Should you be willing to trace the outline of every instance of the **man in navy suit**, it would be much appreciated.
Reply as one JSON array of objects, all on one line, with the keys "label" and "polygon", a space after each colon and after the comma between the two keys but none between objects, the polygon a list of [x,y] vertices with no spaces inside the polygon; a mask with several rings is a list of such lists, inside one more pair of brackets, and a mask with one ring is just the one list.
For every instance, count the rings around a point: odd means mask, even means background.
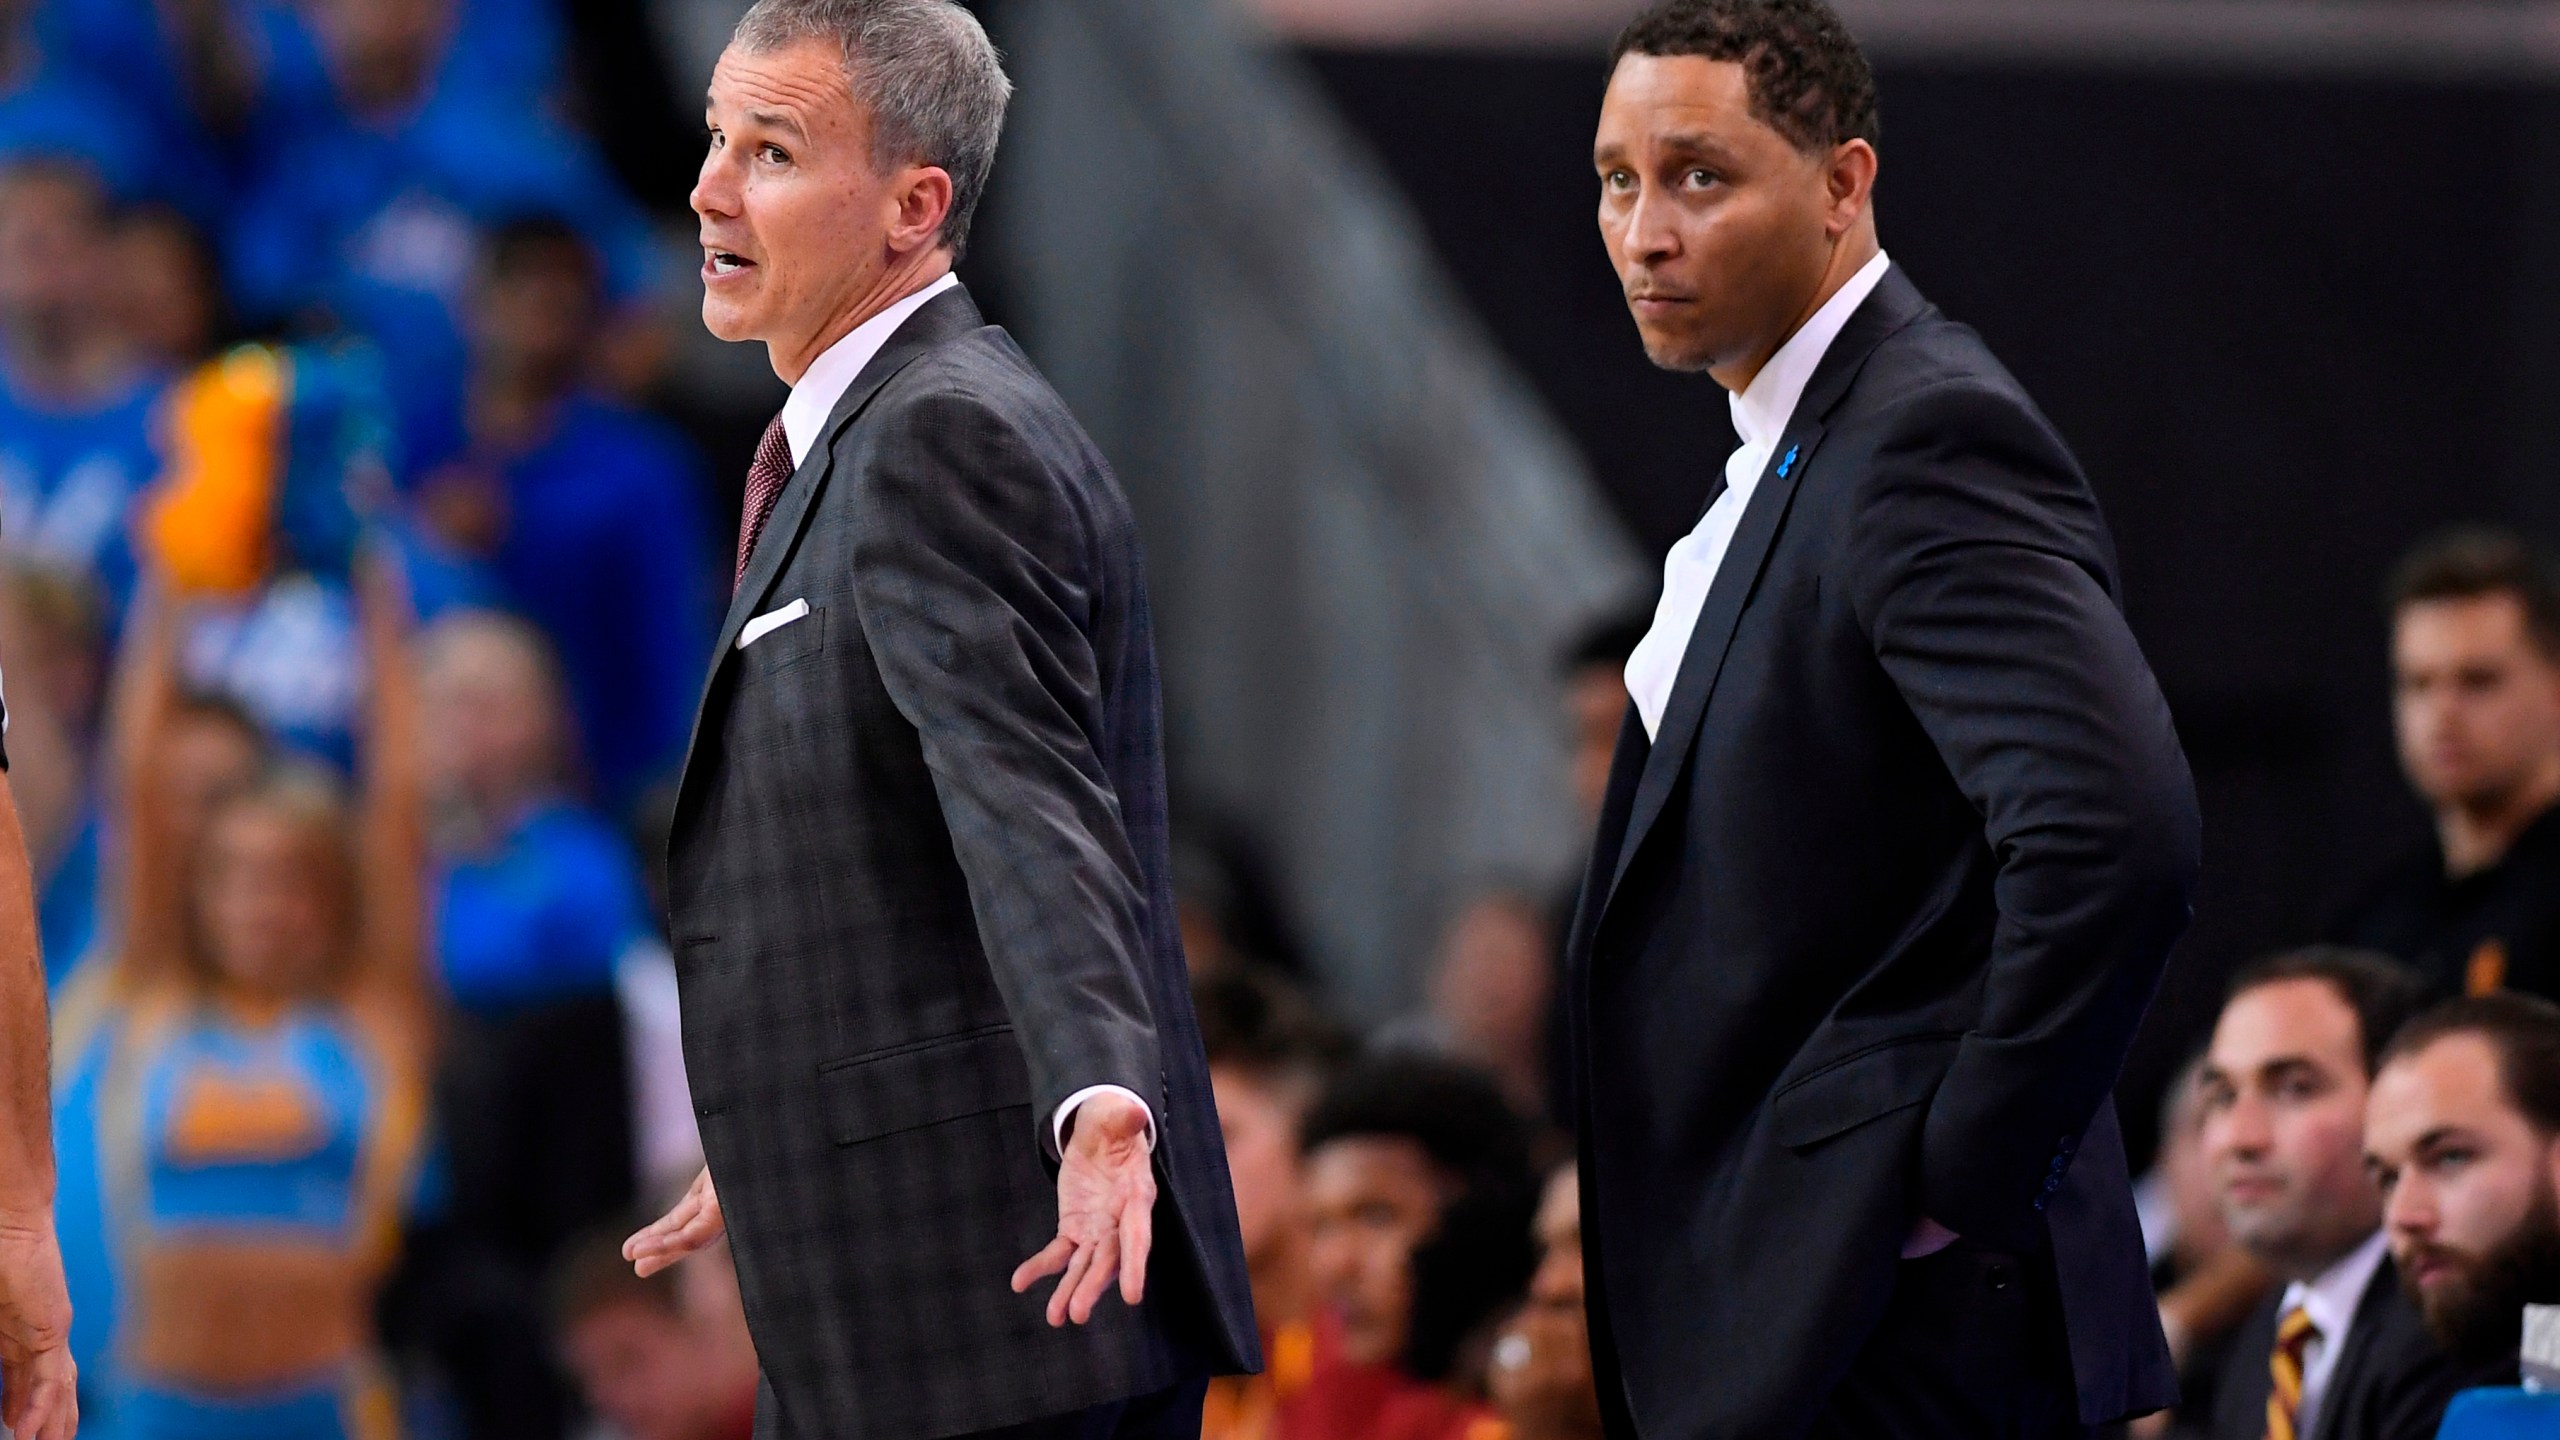
[{"label": "man in navy suit", "polygon": [[2193,786],[2163,698],[2122,616],[2113,542],[2070,450],[1975,334],[1942,317],[1880,251],[1872,202],[1878,128],[1873,76],[1846,29],[1819,0],[1669,0],[1622,36],[1595,144],[1602,231],[1648,353],[1665,368],[1706,372],[1727,390],[1740,440],[1695,531],[1671,551],[1655,625],[1628,664],[1630,706],[1570,947],[1590,1316],[1603,1405],[1620,1440],[2060,1436],[2168,1404],[2177,1392],[2146,1276],[2110,1087],[2188,911],[2200,846]]}]

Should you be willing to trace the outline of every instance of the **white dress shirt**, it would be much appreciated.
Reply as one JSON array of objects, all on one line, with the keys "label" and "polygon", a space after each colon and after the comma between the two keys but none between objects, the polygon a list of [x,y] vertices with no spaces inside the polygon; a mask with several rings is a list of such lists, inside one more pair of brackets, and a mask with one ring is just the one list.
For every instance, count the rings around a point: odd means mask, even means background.
[{"label": "white dress shirt", "polygon": [[1890,262],[1881,251],[1865,265],[1780,347],[1745,390],[1730,397],[1731,416],[1741,443],[1725,465],[1726,489],[1711,505],[1694,530],[1675,544],[1666,558],[1662,593],[1652,626],[1626,663],[1625,680],[1649,737],[1657,736],[1696,624],[1733,536],[1814,372],[1848,320],[1882,280]]},{"label": "white dress shirt", "polygon": [[931,300],[961,284],[955,273],[949,273],[883,310],[832,345],[815,360],[793,388],[781,414],[795,470],[819,440],[829,417],[850,386],[903,324]]},{"label": "white dress shirt", "polygon": [[[781,416],[796,471],[822,436],[826,423],[849,388],[891,338],[917,312],[936,297],[959,286],[957,274],[948,273],[865,321],[817,357],[790,392]],[[1151,1151],[1155,1135],[1155,1119],[1144,1098],[1120,1085],[1106,1084],[1081,1088],[1060,1104],[1053,1118],[1053,1137],[1062,1153],[1068,1124],[1079,1105],[1098,1094],[1117,1093],[1137,1104],[1146,1120],[1145,1139]]]},{"label": "white dress shirt", "polygon": [[2314,1434],[2318,1410],[2338,1363],[2359,1305],[2387,1252],[2387,1233],[2378,1230],[2362,1244],[2313,1280],[2288,1284],[2276,1310],[2279,1319],[2297,1307],[2305,1310],[2316,1330],[2304,1349],[2301,1398],[2296,1417],[2296,1434]]}]

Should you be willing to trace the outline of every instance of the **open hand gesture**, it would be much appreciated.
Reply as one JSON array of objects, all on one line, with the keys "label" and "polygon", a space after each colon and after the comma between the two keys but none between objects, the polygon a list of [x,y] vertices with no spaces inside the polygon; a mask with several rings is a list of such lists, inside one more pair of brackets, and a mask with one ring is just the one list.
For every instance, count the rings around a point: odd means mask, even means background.
[{"label": "open hand gesture", "polygon": [[1010,1282],[1015,1293],[1026,1293],[1040,1278],[1063,1274],[1048,1303],[1047,1318],[1052,1327],[1086,1323],[1116,1277],[1123,1301],[1133,1307],[1142,1302],[1156,1195],[1144,1108],[1123,1095],[1105,1093],[1090,1097],[1075,1109],[1058,1177],[1059,1225],[1057,1237],[1015,1271]]},{"label": "open hand gesture", "polygon": [[725,1232],[725,1223],[710,1171],[706,1166],[681,1200],[664,1216],[626,1239],[622,1257],[633,1263],[637,1274],[645,1279],[718,1240]]}]

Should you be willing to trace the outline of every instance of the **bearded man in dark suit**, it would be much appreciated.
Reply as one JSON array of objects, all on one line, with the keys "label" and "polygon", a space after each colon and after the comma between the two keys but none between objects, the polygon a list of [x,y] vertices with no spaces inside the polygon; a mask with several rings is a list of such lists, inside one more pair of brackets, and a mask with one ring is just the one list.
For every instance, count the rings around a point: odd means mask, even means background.
[{"label": "bearded man in dark suit", "polygon": [[709,87],[709,151],[697,186],[707,326],[722,338],[763,340],[792,395],[760,446],[747,486],[734,592],[684,770],[670,841],[670,889],[687,1065],[709,1165],[686,1199],[625,1249],[645,1273],[728,1233],[762,1369],[757,1436],[823,1440],[914,1440],[995,1431],[1024,1440],[1196,1437],[1207,1376],[1256,1366],[1257,1336],[1225,1164],[1170,894],[1157,674],[1133,517],[1107,466],[1062,403],[1005,333],[985,324],[953,272],[993,159],[1010,86],[979,24],[950,0],[762,0],[743,19]]},{"label": "bearded man in dark suit", "polygon": [[2150,1291],[2110,1089],[2188,909],[2200,837],[2192,783],[2163,698],[2123,618],[2114,546],[2088,486],[2063,440],[1976,335],[1940,315],[1880,249],[1873,205],[1878,125],[1873,75],[1839,19],[1818,0],[1671,0],[1636,20],[1619,44],[1595,143],[1602,231],[1649,355],[1725,387],[1740,440],[1695,531],[1671,551],[1654,626],[1627,665],[1630,705],[1569,950],[1589,1305],[1597,1374],[1613,1435],[1651,1440],[2059,1436],[2171,1403],[2177,1390]]}]

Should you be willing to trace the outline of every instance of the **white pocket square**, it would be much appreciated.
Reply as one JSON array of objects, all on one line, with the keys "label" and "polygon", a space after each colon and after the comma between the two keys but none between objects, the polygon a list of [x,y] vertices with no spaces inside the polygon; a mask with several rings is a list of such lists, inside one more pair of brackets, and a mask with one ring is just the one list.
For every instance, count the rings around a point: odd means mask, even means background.
[{"label": "white pocket square", "polygon": [[805,618],[812,612],[806,599],[802,598],[781,609],[753,618],[741,630],[735,647],[742,651],[776,630]]}]

